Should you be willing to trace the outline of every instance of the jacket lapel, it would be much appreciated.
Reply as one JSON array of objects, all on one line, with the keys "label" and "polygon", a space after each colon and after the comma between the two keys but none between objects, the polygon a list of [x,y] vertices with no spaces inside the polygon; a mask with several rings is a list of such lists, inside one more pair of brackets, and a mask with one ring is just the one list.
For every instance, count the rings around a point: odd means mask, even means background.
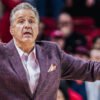
[{"label": "jacket lapel", "polygon": [[7,48],[6,49],[9,55],[8,58],[9,56],[9,60],[12,65],[12,67],[16,73],[18,75],[16,76],[20,76],[18,77],[23,81],[21,82],[25,82],[23,84],[25,88],[26,92],[30,94],[31,97],[32,95],[30,91],[28,83],[26,74],[25,70],[21,61],[21,59],[17,51],[13,41],[10,41],[6,46]]},{"label": "jacket lapel", "polygon": [[[48,58],[46,51],[47,50],[43,50],[45,49],[41,47],[43,46],[36,45],[36,55],[39,63],[40,69],[40,78],[38,84],[39,82],[39,84],[37,88],[36,94],[40,94],[39,93],[39,92],[43,87],[42,86],[42,84],[45,80],[47,75],[47,71],[49,67]],[[38,93],[37,93],[37,92],[38,92]]]}]

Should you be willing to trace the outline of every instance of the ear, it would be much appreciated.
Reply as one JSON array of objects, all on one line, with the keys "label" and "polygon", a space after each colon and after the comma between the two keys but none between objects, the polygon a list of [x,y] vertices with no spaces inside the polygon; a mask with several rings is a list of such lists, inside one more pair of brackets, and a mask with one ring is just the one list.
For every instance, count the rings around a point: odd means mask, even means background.
[{"label": "ear", "polygon": [[10,27],[10,32],[12,36],[14,32],[14,29],[12,25]]}]

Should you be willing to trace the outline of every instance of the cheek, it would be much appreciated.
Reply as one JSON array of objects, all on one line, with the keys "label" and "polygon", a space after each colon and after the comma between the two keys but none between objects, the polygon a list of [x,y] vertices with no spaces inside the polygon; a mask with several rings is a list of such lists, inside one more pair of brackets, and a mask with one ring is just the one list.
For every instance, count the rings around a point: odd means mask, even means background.
[{"label": "cheek", "polygon": [[16,36],[16,37],[20,37],[21,35],[22,30],[22,26],[16,25],[14,33]]},{"label": "cheek", "polygon": [[22,30],[22,26],[16,26],[16,30],[15,31],[17,32],[14,32],[18,34],[16,35],[21,35]]},{"label": "cheek", "polygon": [[23,27],[22,25],[16,25],[16,31],[21,31]]},{"label": "cheek", "polygon": [[38,26],[36,26],[32,27],[32,28],[35,35],[38,35],[39,31],[39,30]]}]

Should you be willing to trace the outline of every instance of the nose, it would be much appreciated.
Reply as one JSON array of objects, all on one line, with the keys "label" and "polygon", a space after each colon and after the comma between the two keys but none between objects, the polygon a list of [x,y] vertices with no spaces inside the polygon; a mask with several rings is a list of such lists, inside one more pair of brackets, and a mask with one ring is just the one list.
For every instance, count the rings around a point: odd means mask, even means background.
[{"label": "nose", "polygon": [[27,20],[24,25],[24,28],[29,29],[31,28],[31,26],[29,22]]}]

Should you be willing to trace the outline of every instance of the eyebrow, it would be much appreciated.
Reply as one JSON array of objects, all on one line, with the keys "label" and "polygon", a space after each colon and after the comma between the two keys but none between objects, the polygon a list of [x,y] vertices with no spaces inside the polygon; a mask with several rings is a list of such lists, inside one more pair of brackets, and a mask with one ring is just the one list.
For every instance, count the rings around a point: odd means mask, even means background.
[{"label": "eyebrow", "polygon": [[[22,17],[24,16],[20,16],[20,17],[17,18],[19,19],[24,18]],[[31,16],[30,17],[30,18],[35,19],[35,17]]]},{"label": "eyebrow", "polygon": [[35,19],[35,17],[31,16],[30,17],[30,18]]}]

